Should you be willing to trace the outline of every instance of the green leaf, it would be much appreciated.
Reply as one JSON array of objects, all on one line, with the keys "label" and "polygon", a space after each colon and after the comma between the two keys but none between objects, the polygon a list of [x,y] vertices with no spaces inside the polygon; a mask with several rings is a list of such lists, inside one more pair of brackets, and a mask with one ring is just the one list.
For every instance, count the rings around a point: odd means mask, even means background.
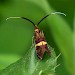
[{"label": "green leaf", "polygon": [[6,67],[10,64],[15,62],[21,57],[19,55],[13,54],[1,54],[0,52],[0,70],[5,68]]},{"label": "green leaf", "polygon": [[31,49],[26,52],[28,53],[25,53],[25,56],[21,58],[21,59],[14,63],[9,66],[0,72],[0,75],[51,75],[49,74],[54,75],[55,75],[55,70],[57,62],[56,64],[56,62],[58,57],[56,57],[56,55],[54,51],[54,50],[49,47],[51,50],[51,56],[49,56],[46,52],[42,60],[39,60],[36,55],[35,51],[35,47],[33,46],[30,48]]},{"label": "green leaf", "polygon": [[73,54],[74,58],[73,56],[73,62],[74,68],[73,75],[75,74],[75,11],[74,14],[74,28],[73,39],[73,45],[74,49]]}]

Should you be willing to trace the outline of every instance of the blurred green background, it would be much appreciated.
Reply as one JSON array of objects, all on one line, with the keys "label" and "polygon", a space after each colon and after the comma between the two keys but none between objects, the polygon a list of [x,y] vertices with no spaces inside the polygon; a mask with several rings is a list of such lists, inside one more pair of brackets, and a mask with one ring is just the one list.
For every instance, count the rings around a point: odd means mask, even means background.
[{"label": "blurred green background", "polygon": [[73,0],[0,0],[0,70],[4,69],[6,67],[10,64],[16,61],[22,57],[27,50],[28,49],[31,47],[32,43],[32,38],[34,34],[34,28],[32,24],[27,21],[20,19],[11,19],[6,21],[7,16],[8,17],[15,16],[23,16],[30,19],[36,24],[40,21],[39,20],[49,13],[52,12],[57,11],[65,13],[67,15],[66,17],[62,15],[52,15],[46,19],[41,23],[40,24],[39,28],[44,31],[45,37],[49,45],[54,48],[55,51],[57,55],[61,53],[61,55],[58,60],[58,64],[61,66],[57,67],[56,72],[57,75],[75,75],[75,71],[74,73],[75,68],[75,64],[74,55],[75,49],[73,47],[75,44],[73,42],[73,37],[75,33],[74,31],[75,17],[75,4],[74,6],[75,1]]}]

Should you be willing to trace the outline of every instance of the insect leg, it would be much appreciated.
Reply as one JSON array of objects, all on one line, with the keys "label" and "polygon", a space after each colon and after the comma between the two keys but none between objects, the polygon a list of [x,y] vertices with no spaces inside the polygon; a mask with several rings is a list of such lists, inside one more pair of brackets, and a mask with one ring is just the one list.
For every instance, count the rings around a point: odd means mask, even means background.
[{"label": "insect leg", "polygon": [[50,55],[51,54],[50,49],[49,50],[48,45],[45,46],[46,52]]},{"label": "insect leg", "polygon": [[49,55],[51,54],[50,50],[48,49],[46,50]]},{"label": "insect leg", "polygon": [[36,44],[35,43],[35,39],[33,35],[32,40],[32,45]]}]

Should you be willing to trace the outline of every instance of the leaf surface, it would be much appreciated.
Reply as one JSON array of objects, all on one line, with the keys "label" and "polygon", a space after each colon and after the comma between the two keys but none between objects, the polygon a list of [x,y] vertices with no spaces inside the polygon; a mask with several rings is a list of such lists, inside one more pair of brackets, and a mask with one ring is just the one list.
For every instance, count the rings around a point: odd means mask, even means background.
[{"label": "leaf surface", "polygon": [[54,50],[49,47],[51,50],[51,56],[49,56],[46,52],[42,60],[39,60],[36,55],[35,51],[35,47],[33,46],[29,49],[31,50],[28,50],[24,56],[24,57],[21,58],[21,59],[14,63],[9,66],[0,72],[0,75],[47,75],[51,74],[54,75],[55,73],[56,64],[57,58],[55,53]]}]

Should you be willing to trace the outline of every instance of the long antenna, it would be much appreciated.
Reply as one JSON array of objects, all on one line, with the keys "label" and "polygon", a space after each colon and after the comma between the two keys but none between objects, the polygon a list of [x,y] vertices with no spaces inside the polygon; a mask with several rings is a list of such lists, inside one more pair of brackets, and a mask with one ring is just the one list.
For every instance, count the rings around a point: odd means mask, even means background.
[{"label": "long antenna", "polygon": [[27,18],[23,17],[21,17],[21,18],[26,20],[30,22],[35,26],[34,22]]},{"label": "long antenna", "polygon": [[24,19],[30,22],[35,26],[34,21],[33,23],[30,19],[23,17],[10,17],[5,20],[7,20],[13,18],[19,18]]},{"label": "long antenna", "polygon": [[39,21],[37,25],[38,25],[46,18],[50,15],[59,14],[66,16],[66,14],[59,12],[53,12],[49,14],[44,17]]}]

